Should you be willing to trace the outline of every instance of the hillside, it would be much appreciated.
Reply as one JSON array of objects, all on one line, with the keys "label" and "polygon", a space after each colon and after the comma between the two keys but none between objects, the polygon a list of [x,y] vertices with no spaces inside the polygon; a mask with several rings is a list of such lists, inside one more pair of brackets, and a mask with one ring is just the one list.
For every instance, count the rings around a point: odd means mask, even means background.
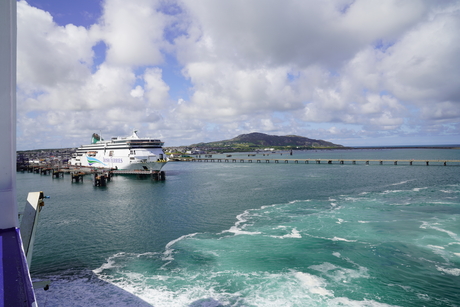
[{"label": "hillside", "polygon": [[232,139],[206,143],[200,143],[191,145],[192,147],[221,149],[225,148],[237,150],[253,150],[267,148],[267,147],[279,149],[297,149],[320,148],[341,148],[344,146],[321,140],[311,139],[309,138],[293,135],[282,136],[270,135],[254,132],[255,133],[243,134]]}]

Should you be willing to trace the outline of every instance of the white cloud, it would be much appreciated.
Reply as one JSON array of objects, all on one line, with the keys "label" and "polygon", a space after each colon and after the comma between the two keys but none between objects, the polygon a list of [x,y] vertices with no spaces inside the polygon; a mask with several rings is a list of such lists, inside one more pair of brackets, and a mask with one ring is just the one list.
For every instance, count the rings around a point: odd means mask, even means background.
[{"label": "white cloud", "polygon": [[[384,67],[393,49],[401,44],[400,40],[428,21],[437,12],[421,1],[409,1],[402,3],[398,1],[353,1],[338,3],[326,1],[320,6],[308,1],[282,3],[275,1],[264,1],[263,5],[257,1],[250,2],[236,1],[222,3],[185,1],[185,5],[195,19],[188,36],[177,40],[179,59],[185,64],[184,73],[194,85],[194,92],[188,104],[182,105],[181,112],[208,120],[212,118],[235,120],[243,114],[258,114],[271,111],[287,111],[307,122],[336,122],[367,125],[384,130],[400,128],[404,124],[403,115],[407,115],[406,109],[393,93],[388,85],[387,73],[398,69]],[[384,48],[393,45],[389,50],[374,48],[380,44]],[[267,82],[271,76],[276,76],[276,82]]]},{"label": "white cloud", "polygon": [[90,74],[90,67],[92,64],[93,53],[91,47],[93,43],[85,28],[75,26],[70,24],[64,27],[59,27],[54,23],[50,14],[30,6],[24,1],[19,1],[17,7],[18,48],[17,75],[17,80],[20,85],[24,86],[25,90],[33,91],[42,88],[50,89],[63,82],[81,84]]},{"label": "white cloud", "polygon": [[[102,2],[103,13],[98,22],[88,28],[71,25],[61,26],[54,23],[51,14],[18,1],[18,147],[45,147],[78,145],[84,137],[97,130],[116,135],[128,134],[135,127],[144,135],[164,137],[168,145],[183,145],[195,142],[234,137],[238,134],[256,131],[278,134],[296,134],[314,138],[341,140],[354,143],[361,137],[378,143],[378,138],[408,134],[436,135],[457,140],[460,132],[460,42],[457,38],[460,25],[460,3],[456,1],[435,2],[418,0],[398,1],[357,0],[293,1],[257,0],[211,1],[107,0]],[[95,54],[97,45],[107,47],[104,53]],[[33,145],[31,140],[37,140],[44,145]]]},{"label": "white cloud", "polygon": [[132,97],[139,98],[143,97],[144,93],[144,89],[141,86],[137,85],[135,89],[131,90],[130,94],[131,94]]},{"label": "white cloud", "polygon": [[[72,137],[77,130],[79,140],[85,132],[89,136],[92,130],[98,131],[102,130],[120,134],[127,133],[136,126],[146,125],[149,121],[158,119],[158,110],[152,112],[149,108],[157,109],[163,105],[168,97],[168,87],[161,78],[161,70],[148,68],[142,76],[136,76],[135,71],[139,64],[159,64],[162,60],[160,48],[167,45],[161,42],[165,18],[154,9],[159,4],[153,1],[124,5],[118,1],[106,1],[104,13],[100,23],[93,26],[89,29],[72,25],[60,26],[54,23],[50,14],[29,5],[24,1],[19,1],[18,9],[18,144],[36,140],[37,144],[54,142],[59,138],[74,146]],[[93,48],[102,39],[108,47],[106,61],[96,67],[93,66],[94,53]],[[54,133],[55,137],[46,139],[47,133]],[[137,85],[138,77],[145,86]],[[47,145],[28,145],[42,147]]]},{"label": "white cloud", "polygon": [[163,39],[163,30],[168,24],[168,17],[157,10],[161,1],[153,0],[138,0],[134,1],[114,0],[106,0],[104,7],[104,11],[98,31],[101,37],[108,45],[107,60],[109,64],[134,66],[159,64],[164,60],[160,49],[168,47]]},{"label": "white cloud", "polygon": [[353,33],[358,35],[357,40],[361,40],[366,44],[374,42],[376,40],[393,40],[410,27],[418,23],[423,16],[427,11],[428,7],[420,0],[412,0],[404,1],[392,0],[388,1],[370,0],[360,0],[351,2],[348,9],[343,15],[342,22],[338,25],[345,28],[345,32],[349,35]]},{"label": "white cloud", "polygon": [[192,81],[194,85],[194,91],[189,104],[183,104],[179,107],[179,111],[195,116],[218,120],[224,120],[229,117],[252,113],[261,113],[271,111],[287,111],[301,107],[287,79],[288,69],[284,67],[274,68],[275,69],[260,67],[256,69],[239,69],[230,63],[191,63],[184,68],[184,72]]},{"label": "white cloud", "polygon": [[458,4],[454,12],[433,12],[431,18],[409,31],[394,45],[387,50],[387,56],[382,60],[381,68],[388,90],[392,91],[396,97],[402,100],[410,101],[414,104],[426,107],[434,102],[453,101],[459,102],[460,97],[458,80],[460,79],[460,42],[456,38],[460,24],[460,8]]},{"label": "white cloud", "polygon": [[[293,65],[303,67],[320,62],[329,67],[338,65],[351,57],[362,48],[376,40],[390,40],[419,21],[425,9],[421,1],[384,1],[386,2],[365,0],[351,1],[322,1],[320,5],[315,1],[251,1],[238,0],[234,1],[184,1],[184,5],[193,17],[195,21],[186,53],[180,53],[180,57],[187,61],[222,59],[234,61],[237,65]],[[343,7],[349,7],[344,13]],[[197,48],[201,52],[194,52]]]},{"label": "white cloud", "polygon": [[156,109],[164,108],[166,106],[169,99],[168,90],[169,92],[169,86],[163,81],[162,76],[162,70],[158,68],[150,68],[146,70],[143,78],[145,81],[146,99],[147,97],[149,107]]}]

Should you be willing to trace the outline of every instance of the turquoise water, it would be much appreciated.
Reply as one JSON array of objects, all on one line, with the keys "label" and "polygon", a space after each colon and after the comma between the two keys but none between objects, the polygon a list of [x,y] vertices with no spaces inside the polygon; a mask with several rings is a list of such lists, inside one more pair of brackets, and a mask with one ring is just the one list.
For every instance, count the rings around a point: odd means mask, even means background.
[{"label": "turquoise water", "polygon": [[[43,191],[50,196],[41,214],[31,271],[34,279],[52,279],[49,291],[37,290],[39,306],[351,306],[460,306],[460,166],[391,164],[287,164],[281,163],[208,163],[176,162],[165,165],[166,181],[158,182],[117,175],[105,188],[93,187],[89,179],[81,183],[71,183],[70,178],[53,179],[49,176],[17,173],[19,203],[24,204],[28,191]],[[460,159],[460,150],[430,149],[363,150],[318,151],[270,154],[269,158],[416,159]],[[247,154],[233,154],[233,158],[247,158]]]}]

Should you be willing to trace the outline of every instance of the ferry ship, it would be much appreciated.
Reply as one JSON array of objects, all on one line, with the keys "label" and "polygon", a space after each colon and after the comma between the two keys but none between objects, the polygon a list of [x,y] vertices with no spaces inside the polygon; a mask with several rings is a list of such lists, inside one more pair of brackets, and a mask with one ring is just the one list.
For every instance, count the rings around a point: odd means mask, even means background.
[{"label": "ferry ship", "polygon": [[97,133],[92,134],[92,142],[88,145],[83,145],[77,149],[73,157],[69,161],[69,165],[76,166],[81,166],[101,168],[107,168],[121,170],[139,170],[160,171],[167,162],[167,158],[162,148],[164,143],[157,139],[147,138],[140,138],[134,130],[132,135],[127,137],[115,137],[108,141],[103,140]]}]

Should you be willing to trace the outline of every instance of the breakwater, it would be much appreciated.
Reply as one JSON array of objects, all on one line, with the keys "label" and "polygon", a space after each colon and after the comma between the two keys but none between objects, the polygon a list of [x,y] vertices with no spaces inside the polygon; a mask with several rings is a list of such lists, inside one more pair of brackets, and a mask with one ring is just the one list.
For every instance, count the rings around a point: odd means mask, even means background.
[{"label": "breakwater", "polygon": [[190,162],[208,162],[247,163],[291,163],[300,164],[298,163],[308,164],[312,163],[319,164],[346,164],[344,163],[356,164],[360,163],[365,164],[377,163],[381,165],[388,164],[398,165],[398,163],[405,163],[411,165],[421,164],[428,165],[435,165],[435,164],[447,166],[460,165],[460,160],[439,160],[433,159],[429,160],[411,159],[330,159],[324,158],[320,159],[316,158],[308,159],[277,159],[259,158],[255,159],[249,158],[180,158],[175,161]]}]

